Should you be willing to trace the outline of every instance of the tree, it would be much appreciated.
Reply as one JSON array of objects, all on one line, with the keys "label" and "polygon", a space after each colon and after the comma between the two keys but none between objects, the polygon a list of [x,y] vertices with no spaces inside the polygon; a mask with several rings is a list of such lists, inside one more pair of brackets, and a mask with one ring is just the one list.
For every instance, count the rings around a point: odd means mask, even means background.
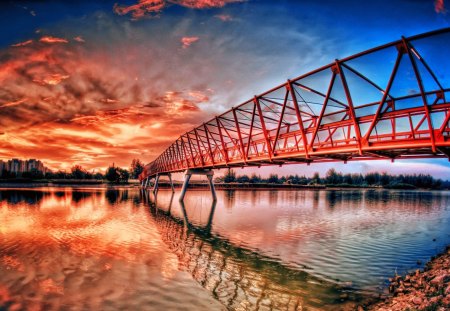
[{"label": "tree", "polygon": [[313,185],[314,184],[321,184],[321,180],[320,176],[318,172],[315,172],[311,181]]},{"label": "tree", "polygon": [[127,183],[130,176],[129,172],[128,171],[128,170],[120,168],[118,168],[119,178],[119,182],[123,183]]},{"label": "tree", "polygon": [[130,174],[128,170],[113,166],[109,167],[106,172],[105,177],[109,182],[116,183],[127,183],[129,178]]},{"label": "tree", "polygon": [[278,183],[279,181],[278,175],[276,174],[270,174],[269,178],[268,179],[268,183]]},{"label": "tree", "polygon": [[260,176],[255,174],[256,173],[253,173],[250,178],[249,182],[252,183],[259,183],[261,182],[261,178]]},{"label": "tree", "polygon": [[250,179],[247,175],[243,174],[245,175],[241,175],[237,177],[236,181],[239,183],[247,183],[251,180]]},{"label": "tree", "polygon": [[117,167],[111,166],[110,168],[109,166],[105,174],[105,178],[109,181],[111,182],[118,183],[120,178],[120,173],[119,175],[118,169]]},{"label": "tree", "polygon": [[72,178],[77,179],[85,179],[87,174],[87,171],[82,168],[82,166],[78,165],[76,165],[71,168],[71,172]]},{"label": "tree", "polygon": [[94,174],[93,177],[94,179],[98,180],[102,180],[104,177],[102,173],[98,172]]},{"label": "tree", "polygon": [[140,174],[142,173],[144,168],[144,164],[138,159],[133,159],[131,163],[130,172],[130,174],[131,178],[136,179],[137,179]]},{"label": "tree", "polygon": [[224,176],[224,183],[228,183],[235,182],[236,180],[236,174],[232,169],[228,169],[228,171]]},{"label": "tree", "polygon": [[333,168],[332,168],[327,171],[325,179],[327,184],[338,184],[342,183],[342,175],[341,173],[337,173],[335,169]]}]

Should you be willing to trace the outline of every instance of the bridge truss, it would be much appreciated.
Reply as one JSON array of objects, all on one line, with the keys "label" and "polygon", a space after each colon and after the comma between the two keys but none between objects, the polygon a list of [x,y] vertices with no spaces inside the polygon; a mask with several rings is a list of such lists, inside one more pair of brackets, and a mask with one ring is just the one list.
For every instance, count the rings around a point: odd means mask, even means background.
[{"label": "bridge truss", "polygon": [[398,40],[334,62],[288,81],[237,106],[183,134],[152,162],[146,166],[140,177],[141,180],[163,173],[177,172],[189,169],[203,169],[319,162],[388,159],[402,159],[450,156],[450,105],[448,101],[450,88],[450,27],[432,32]]}]

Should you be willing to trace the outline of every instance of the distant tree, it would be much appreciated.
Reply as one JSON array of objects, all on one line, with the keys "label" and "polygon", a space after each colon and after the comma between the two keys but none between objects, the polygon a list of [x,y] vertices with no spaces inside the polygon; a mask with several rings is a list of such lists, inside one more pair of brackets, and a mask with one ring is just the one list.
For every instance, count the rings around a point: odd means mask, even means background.
[{"label": "distant tree", "polygon": [[277,174],[270,174],[268,179],[267,182],[270,183],[279,183],[279,178]]},{"label": "distant tree", "polygon": [[119,182],[123,183],[127,183],[130,176],[130,174],[128,170],[120,168],[118,168],[119,178]]},{"label": "distant tree", "polygon": [[383,172],[380,177],[380,184],[384,186],[389,184],[391,180],[390,175],[389,175],[385,172]]},{"label": "distant tree", "polygon": [[29,173],[30,173],[30,177],[33,179],[43,179],[44,177],[44,176],[43,172],[39,170],[36,168],[32,168]]},{"label": "distant tree", "polygon": [[113,183],[124,183],[128,182],[128,181],[130,174],[128,170],[113,166],[110,167],[109,166],[104,177],[109,181]]},{"label": "distant tree", "polygon": [[314,184],[321,184],[321,180],[320,176],[318,172],[315,172],[312,178],[311,183]]},{"label": "distant tree", "polygon": [[325,181],[328,184],[339,184],[343,182],[342,174],[341,173],[337,173],[335,169],[333,168],[332,168],[328,170],[326,174]]},{"label": "distant tree", "polygon": [[133,159],[130,168],[130,175],[132,179],[137,179],[138,177],[142,172],[144,168],[144,164],[138,159]]},{"label": "distant tree", "polygon": [[228,169],[227,173],[224,175],[224,179],[223,181],[224,183],[228,183],[235,182],[236,180],[236,174],[232,169]]},{"label": "distant tree", "polygon": [[253,173],[250,178],[249,182],[252,183],[259,183],[261,182],[261,178],[260,176],[255,174],[256,173]]},{"label": "distant tree", "polygon": [[100,180],[101,180],[105,177],[104,176],[102,173],[98,172],[93,175],[93,179]]},{"label": "distant tree", "polygon": [[72,178],[77,179],[85,179],[87,174],[87,171],[84,169],[83,169],[81,165],[76,165],[71,168],[71,172]]},{"label": "distant tree", "polygon": [[246,174],[242,175],[241,175],[236,178],[236,181],[239,183],[246,183],[250,182],[250,177],[249,179],[248,175],[244,175]]},{"label": "distant tree", "polygon": [[110,182],[118,183],[120,179],[120,175],[117,167],[111,166],[112,167],[108,167],[108,168],[106,171],[105,176],[106,180],[107,180]]}]

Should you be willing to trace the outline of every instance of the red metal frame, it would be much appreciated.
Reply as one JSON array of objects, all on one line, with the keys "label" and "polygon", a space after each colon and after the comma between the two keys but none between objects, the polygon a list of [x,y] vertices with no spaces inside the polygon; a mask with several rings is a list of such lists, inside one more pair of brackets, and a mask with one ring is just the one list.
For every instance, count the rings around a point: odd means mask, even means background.
[{"label": "red metal frame", "polygon": [[[425,60],[426,53],[417,48],[423,41],[448,36],[441,40],[449,40],[450,27],[389,43],[334,62],[286,82],[235,107],[182,135],[158,157],[145,167],[141,180],[159,173],[176,172],[191,168],[214,168],[290,164],[295,163],[389,159],[403,159],[437,157],[448,157],[450,153],[450,103],[446,102],[450,88],[443,83]],[[389,72],[383,72],[383,79],[377,79],[378,72],[374,75],[361,72],[358,62],[368,56],[375,56],[391,54],[393,66]],[[395,83],[407,78],[398,73],[402,63],[410,69],[408,79],[414,79],[419,91],[403,90],[393,90]],[[366,101],[361,85],[369,92],[377,91],[381,97]],[[437,86],[431,90],[425,87],[424,76]],[[450,51],[439,50],[445,58]],[[389,61],[380,57],[380,63]],[[433,40],[433,44],[444,41]]]}]

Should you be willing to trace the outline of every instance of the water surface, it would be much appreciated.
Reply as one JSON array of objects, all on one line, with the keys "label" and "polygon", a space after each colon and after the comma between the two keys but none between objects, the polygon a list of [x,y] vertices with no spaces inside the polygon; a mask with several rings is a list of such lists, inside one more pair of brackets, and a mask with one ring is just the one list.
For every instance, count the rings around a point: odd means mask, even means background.
[{"label": "water surface", "polygon": [[137,189],[70,188],[0,189],[0,309],[91,310],[95,309],[110,310],[301,310],[330,310],[349,309],[384,291],[388,277],[421,267],[432,256],[441,251],[450,241],[450,197],[448,192],[362,190],[219,191],[217,204],[213,204],[208,191],[189,191],[183,204],[178,203],[178,195],[162,189],[157,195]]}]

